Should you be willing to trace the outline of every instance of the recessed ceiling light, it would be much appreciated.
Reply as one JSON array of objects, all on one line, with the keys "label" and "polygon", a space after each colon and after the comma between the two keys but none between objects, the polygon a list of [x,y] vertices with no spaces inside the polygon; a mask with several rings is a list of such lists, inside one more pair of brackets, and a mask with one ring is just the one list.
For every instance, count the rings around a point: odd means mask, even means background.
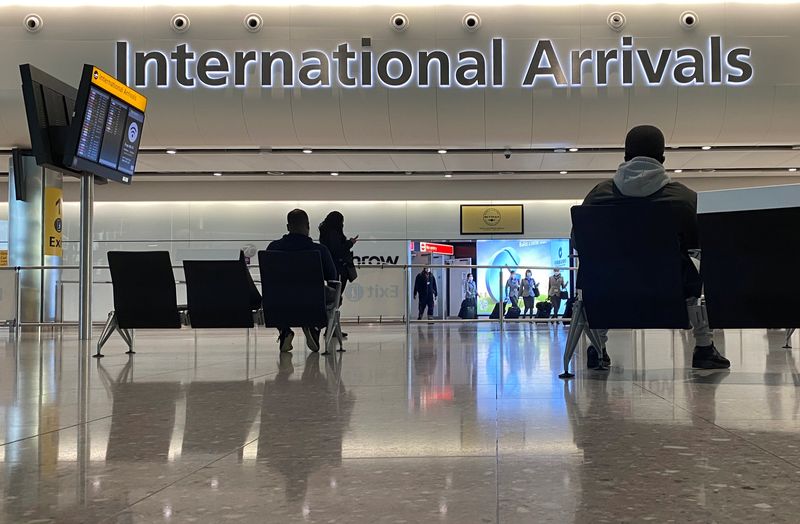
[{"label": "recessed ceiling light", "polygon": [[276,176],[284,175],[284,172],[280,171],[267,171],[268,176],[269,175]]},{"label": "recessed ceiling light", "polygon": [[676,169],[675,168],[674,173],[681,173],[684,171],[681,169]]},{"label": "recessed ceiling light", "polygon": [[574,148],[569,148],[569,151],[572,152],[576,152],[580,149],[576,147],[572,147]]},{"label": "recessed ceiling light", "polygon": [[561,173],[559,174],[563,175],[568,174],[568,171],[564,170],[563,170],[559,172]]},{"label": "recessed ceiling light", "polygon": [[405,174],[407,175],[411,175],[414,173],[411,171],[405,171]]},{"label": "recessed ceiling light", "polygon": [[177,150],[173,149],[168,149],[164,152],[167,154],[171,155],[175,155],[177,152]]},{"label": "recessed ceiling light", "polygon": [[306,148],[301,151],[305,154],[309,154],[313,153],[313,150],[311,149]]},{"label": "recessed ceiling light", "polygon": [[712,147],[707,145],[706,146],[702,146],[701,149],[706,151],[712,149]]},{"label": "recessed ceiling light", "polygon": [[215,172],[214,171],[213,176],[217,177],[221,177],[222,175],[222,173],[220,172]]},{"label": "recessed ceiling light", "polygon": [[791,172],[796,172],[797,170],[797,168],[789,168],[788,171]]},{"label": "recessed ceiling light", "polygon": [[448,151],[445,149],[439,149],[437,152],[437,153],[442,154],[446,154]]},{"label": "recessed ceiling light", "polygon": [[445,174],[445,176],[444,174],[445,178],[452,178],[453,175],[451,174]]},{"label": "recessed ceiling light", "polygon": [[330,175],[333,176],[337,176],[340,174],[337,172],[331,172]]},{"label": "recessed ceiling light", "polygon": [[553,150],[555,151],[553,152],[558,153],[564,153],[568,151],[564,148],[557,148]]},{"label": "recessed ceiling light", "polygon": [[502,176],[510,176],[514,174],[514,172],[512,171],[500,171],[498,174]]}]

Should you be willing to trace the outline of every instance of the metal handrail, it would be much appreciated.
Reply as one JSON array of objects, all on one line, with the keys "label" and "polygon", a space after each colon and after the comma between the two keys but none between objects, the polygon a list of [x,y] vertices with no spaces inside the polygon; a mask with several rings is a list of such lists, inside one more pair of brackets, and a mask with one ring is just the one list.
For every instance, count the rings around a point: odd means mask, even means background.
[{"label": "metal handrail", "polygon": [[[414,268],[447,269],[459,268],[482,269],[518,269],[522,268],[527,269],[557,269],[567,271],[573,271],[579,268],[576,266],[530,266],[521,264],[517,265],[478,265],[474,264],[444,265],[410,264],[357,264],[356,267],[360,269],[389,269],[393,268],[400,269]],[[78,265],[32,265],[30,266],[10,266],[0,267],[0,270],[38,270],[79,269]],[[92,266],[92,269],[111,269],[108,265]],[[172,269],[183,269],[183,265],[171,265]],[[251,269],[260,267],[256,264],[251,264],[246,267]]]},{"label": "metal handrail", "polygon": [[[412,270],[425,268],[434,269],[525,269],[574,271],[579,269],[575,266],[559,267],[561,266],[489,265],[470,264],[448,265],[408,264],[358,264],[358,269],[377,270],[403,270],[406,274],[404,281],[404,306],[405,314],[399,317],[388,316],[384,318],[398,318],[404,322],[408,331],[411,323],[441,323],[498,322],[502,331],[505,322],[532,322],[537,323],[550,322],[550,319],[505,319],[503,313],[496,319],[452,319],[414,320],[409,313],[411,302],[409,298],[409,283],[412,276]],[[21,322],[21,298],[20,271],[47,270],[79,269],[79,266],[39,265],[17,266],[0,267],[0,271],[15,271],[16,314],[11,323],[18,337],[21,327],[48,326],[58,327],[78,325],[73,321],[35,322]],[[112,284],[111,280],[100,280],[91,282],[95,284]],[[59,280],[59,284],[76,284],[78,281]],[[111,269],[106,265],[96,265],[92,269]],[[500,289],[503,289],[503,272],[499,276]],[[172,269],[183,269],[183,265],[171,265]],[[176,284],[185,284],[184,280],[176,280]],[[248,269],[256,268],[259,266],[251,264]],[[376,317],[382,321],[384,316]],[[61,300],[63,301],[63,291]]]}]

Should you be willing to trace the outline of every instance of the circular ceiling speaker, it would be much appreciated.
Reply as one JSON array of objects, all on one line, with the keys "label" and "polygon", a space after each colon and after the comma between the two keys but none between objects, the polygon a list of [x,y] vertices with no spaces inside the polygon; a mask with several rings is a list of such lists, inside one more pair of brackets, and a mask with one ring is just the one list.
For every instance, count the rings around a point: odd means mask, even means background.
[{"label": "circular ceiling speaker", "polygon": [[612,30],[618,31],[622,30],[626,23],[626,19],[623,13],[619,12],[612,12],[607,19],[607,23]]},{"label": "circular ceiling speaker", "polygon": [[244,20],[244,25],[247,30],[254,33],[260,31],[263,25],[263,19],[260,15],[255,13],[251,13],[246,16]]},{"label": "circular ceiling speaker", "polygon": [[699,22],[699,17],[695,12],[691,11],[684,11],[680,16],[680,23],[684,28],[689,29],[695,27]]},{"label": "circular ceiling speaker", "polygon": [[188,30],[190,25],[190,21],[187,15],[181,14],[175,14],[172,18],[170,23],[172,30],[178,33],[182,33]]},{"label": "circular ceiling speaker", "polygon": [[475,13],[468,13],[462,18],[462,23],[464,27],[467,31],[473,32],[478,30],[481,25],[481,19],[479,15]]},{"label": "circular ceiling speaker", "polygon": [[390,23],[393,29],[399,32],[405,31],[409,24],[409,19],[405,14],[401,13],[397,13],[392,15],[390,19]]},{"label": "circular ceiling speaker", "polygon": [[36,14],[28,14],[24,19],[24,26],[26,30],[32,33],[35,33],[41,30],[43,26],[43,20],[40,15]]}]

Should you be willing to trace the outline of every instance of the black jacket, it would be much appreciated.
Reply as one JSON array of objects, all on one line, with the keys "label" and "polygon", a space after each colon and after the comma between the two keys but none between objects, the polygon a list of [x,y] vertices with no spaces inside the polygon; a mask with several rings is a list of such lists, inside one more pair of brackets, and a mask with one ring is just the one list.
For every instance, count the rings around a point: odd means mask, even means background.
[{"label": "black jacket", "polygon": [[350,251],[352,250],[353,244],[352,240],[347,239],[343,232],[334,230],[329,228],[322,228],[320,231],[320,244],[328,248],[339,275],[343,274],[345,263],[349,258]]},{"label": "black jacket", "polygon": [[612,179],[608,179],[598,184],[584,199],[583,205],[641,205],[642,201],[657,203],[668,203],[673,210],[674,217],[680,240],[682,251],[686,251],[699,248],[697,217],[697,194],[692,190],[679,182],[672,181],[651,195],[642,197],[631,197],[623,195]]},{"label": "black jacket", "polygon": [[695,266],[690,259],[688,251],[699,249],[699,238],[697,220],[697,194],[692,190],[679,182],[671,181],[655,192],[649,195],[640,197],[631,197],[623,194],[611,178],[598,184],[584,199],[583,205],[640,205],[644,202],[661,203],[670,204],[679,238],[682,253],[683,265],[682,269],[684,288],[684,296],[689,297],[699,297],[702,289],[702,282]]},{"label": "black jacket", "polygon": [[281,238],[270,243],[267,247],[267,251],[310,251],[314,250],[319,251],[322,262],[324,278],[328,281],[339,281],[337,272],[329,251],[327,247],[314,242],[311,238],[305,235],[293,233],[289,233]]},{"label": "black jacket", "polygon": [[423,273],[419,273],[416,278],[414,288],[414,295],[415,299],[419,295],[421,301],[425,301],[430,298],[429,295],[429,287],[433,297],[437,297],[438,295],[436,280],[432,273],[430,276],[430,287]]}]

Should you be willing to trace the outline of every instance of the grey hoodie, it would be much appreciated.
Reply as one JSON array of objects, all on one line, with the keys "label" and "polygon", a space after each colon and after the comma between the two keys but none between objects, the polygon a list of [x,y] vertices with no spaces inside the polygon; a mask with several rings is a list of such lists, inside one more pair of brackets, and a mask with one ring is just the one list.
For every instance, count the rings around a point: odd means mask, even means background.
[{"label": "grey hoodie", "polygon": [[630,197],[646,197],[655,193],[671,182],[662,164],[656,160],[648,157],[636,157],[631,160],[620,164],[613,179],[615,185],[623,195]]}]

